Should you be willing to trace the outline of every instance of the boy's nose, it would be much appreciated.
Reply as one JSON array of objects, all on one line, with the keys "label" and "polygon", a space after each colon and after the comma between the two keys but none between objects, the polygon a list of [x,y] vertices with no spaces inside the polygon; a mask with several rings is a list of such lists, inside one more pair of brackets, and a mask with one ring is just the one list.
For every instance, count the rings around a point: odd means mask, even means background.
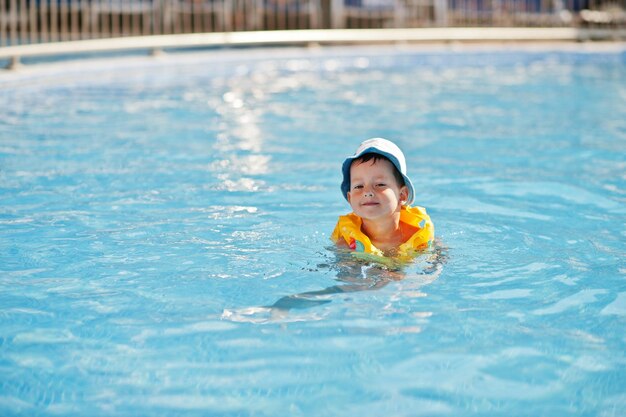
[{"label": "boy's nose", "polygon": [[367,197],[373,197],[374,194],[372,190],[371,189],[364,191],[364,196]]}]

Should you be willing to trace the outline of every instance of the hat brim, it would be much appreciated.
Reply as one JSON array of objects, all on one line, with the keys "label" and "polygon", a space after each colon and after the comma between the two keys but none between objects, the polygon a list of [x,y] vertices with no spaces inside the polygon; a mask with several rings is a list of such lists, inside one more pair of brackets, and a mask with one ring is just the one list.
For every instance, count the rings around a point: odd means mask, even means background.
[{"label": "hat brim", "polygon": [[407,175],[403,174],[398,159],[392,154],[383,151],[375,147],[369,147],[356,154],[345,159],[342,166],[343,180],[341,186],[341,190],[345,199],[348,200],[347,194],[350,189],[350,168],[353,161],[368,153],[374,153],[386,157],[395,167],[402,176],[408,191],[408,198],[406,204],[409,205],[413,203],[414,199],[414,188],[411,180]]}]

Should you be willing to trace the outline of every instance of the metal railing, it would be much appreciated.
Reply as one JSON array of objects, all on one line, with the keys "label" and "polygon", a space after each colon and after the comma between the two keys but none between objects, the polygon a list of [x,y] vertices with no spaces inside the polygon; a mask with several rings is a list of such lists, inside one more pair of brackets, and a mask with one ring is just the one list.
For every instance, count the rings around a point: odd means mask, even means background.
[{"label": "metal railing", "polygon": [[626,27],[626,0],[0,0],[0,47],[81,40],[152,35],[302,29],[476,27],[594,27],[622,29]]}]

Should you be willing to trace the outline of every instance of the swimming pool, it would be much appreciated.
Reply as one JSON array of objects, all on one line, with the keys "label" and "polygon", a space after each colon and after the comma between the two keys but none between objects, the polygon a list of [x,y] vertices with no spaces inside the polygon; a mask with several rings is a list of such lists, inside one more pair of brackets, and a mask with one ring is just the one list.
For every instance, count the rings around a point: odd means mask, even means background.
[{"label": "swimming pool", "polygon": [[[176,415],[263,416],[622,416],[626,411],[626,228],[626,53],[619,48],[597,52],[552,48],[514,50],[382,47],[224,51],[146,58],[55,64],[0,75],[0,414],[86,416]],[[339,190],[341,162],[365,137],[386,136],[403,147],[416,189],[416,203],[429,209],[439,242],[433,255],[425,255],[397,274],[349,260],[332,248],[328,238],[338,216],[349,209]]]}]

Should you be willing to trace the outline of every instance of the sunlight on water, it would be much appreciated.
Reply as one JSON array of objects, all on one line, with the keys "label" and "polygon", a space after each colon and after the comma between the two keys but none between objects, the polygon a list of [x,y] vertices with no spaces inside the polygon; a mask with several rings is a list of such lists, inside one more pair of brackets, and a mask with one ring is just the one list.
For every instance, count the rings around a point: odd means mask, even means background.
[{"label": "sunlight on water", "polygon": [[[100,416],[131,415],[481,416],[488,415],[622,416],[626,413],[625,364],[626,277],[624,220],[626,213],[626,59],[623,51],[586,52],[569,50],[525,51],[418,49],[387,47],[218,51],[96,62],[52,64],[0,74],[0,352],[0,415]],[[436,226],[437,245],[408,265],[385,268],[333,248],[329,238],[338,216],[350,210],[339,190],[341,162],[363,139],[375,136],[392,138],[404,149],[416,191],[416,203],[427,208]]]}]

